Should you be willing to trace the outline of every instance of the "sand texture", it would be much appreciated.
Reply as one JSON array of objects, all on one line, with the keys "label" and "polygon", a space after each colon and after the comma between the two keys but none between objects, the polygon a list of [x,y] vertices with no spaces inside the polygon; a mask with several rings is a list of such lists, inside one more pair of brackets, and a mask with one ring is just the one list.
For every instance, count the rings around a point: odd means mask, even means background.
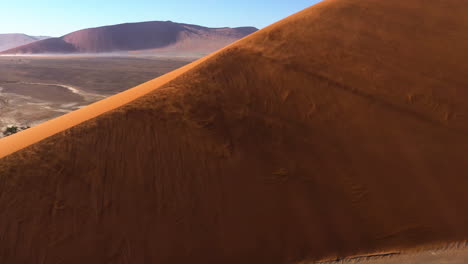
[{"label": "sand texture", "polygon": [[394,1],[368,0],[327,0],[247,37],[210,56],[142,85],[0,141],[0,207],[0,263],[237,263],[276,264],[318,260],[331,256],[350,256],[362,253],[398,250],[468,239],[468,176],[468,103],[467,79],[468,65],[468,3],[457,0],[416,0]]}]

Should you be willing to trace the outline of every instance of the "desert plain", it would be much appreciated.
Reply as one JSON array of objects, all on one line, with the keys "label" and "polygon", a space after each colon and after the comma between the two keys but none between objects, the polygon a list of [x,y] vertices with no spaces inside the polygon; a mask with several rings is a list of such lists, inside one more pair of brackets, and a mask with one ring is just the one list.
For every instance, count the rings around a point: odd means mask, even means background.
[{"label": "desert plain", "polygon": [[180,67],[196,59],[189,57],[122,56],[101,56],[91,55],[69,56],[58,56],[46,55],[44,56],[0,56],[0,130],[4,130],[7,126],[30,127],[75,110],[130,88]]}]

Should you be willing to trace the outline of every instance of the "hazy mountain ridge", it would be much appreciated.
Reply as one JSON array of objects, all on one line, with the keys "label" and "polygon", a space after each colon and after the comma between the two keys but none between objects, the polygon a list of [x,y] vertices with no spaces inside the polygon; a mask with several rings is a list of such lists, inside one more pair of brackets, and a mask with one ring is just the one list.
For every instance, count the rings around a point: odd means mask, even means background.
[{"label": "hazy mountain ridge", "polygon": [[29,44],[38,41],[50,38],[51,37],[43,36],[32,36],[21,33],[13,33],[9,34],[0,34],[0,52],[3,51],[20,46]]}]

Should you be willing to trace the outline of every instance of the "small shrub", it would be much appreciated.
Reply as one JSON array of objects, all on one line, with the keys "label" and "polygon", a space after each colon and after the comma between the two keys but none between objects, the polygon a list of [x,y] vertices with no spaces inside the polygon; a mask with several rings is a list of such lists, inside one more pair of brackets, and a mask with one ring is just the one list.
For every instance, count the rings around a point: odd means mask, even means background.
[{"label": "small shrub", "polygon": [[14,126],[9,126],[2,132],[4,136],[9,136],[26,129],[31,128],[28,126],[24,126],[20,127]]}]

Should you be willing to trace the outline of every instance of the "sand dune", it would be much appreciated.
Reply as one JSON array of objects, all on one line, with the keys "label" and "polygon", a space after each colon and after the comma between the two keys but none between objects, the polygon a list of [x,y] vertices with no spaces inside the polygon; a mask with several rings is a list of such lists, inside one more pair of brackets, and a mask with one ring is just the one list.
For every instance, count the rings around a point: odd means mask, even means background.
[{"label": "sand dune", "polygon": [[468,239],[468,198],[466,194],[468,161],[467,118],[468,56],[467,52],[468,4],[453,0],[418,0],[396,1],[366,0],[327,0],[237,42],[219,52],[138,87],[0,141],[0,263],[270,263],[297,263],[335,256],[350,256],[362,253],[391,251]]},{"label": "sand dune", "polygon": [[311,262],[301,262],[301,264],[443,264],[465,264],[468,257],[468,250],[466,246],[466,242],[459,242],[452,244],[447,244],[442,248],[426,248],[422,250],[416,250],[414,249],[409,252],[388,252],[360,255],[331,260],[323,260]]},{"label": "sand dune", "polygon": [[49,37],[39,36],[31,36],[24,34],[0,34],[0,52],[3,51],[23,45],[29,44],[34,42],[48,38]]},{"label": "sand dune", "polygon": [[228,28],[210,28],[193,25],[176,23],[169,21],[154,21],[152,22],[130,23],[79,30],[58,38],[54,38],[18,47],[2,52],[2,54],[42,54],[65,53],[102,53],[136,51],[157,52],[163,52],[168,51],[188,53],[195,52],[200,53],[209,53],[217,50],[231,43],[258,30],[252,27]]}]

